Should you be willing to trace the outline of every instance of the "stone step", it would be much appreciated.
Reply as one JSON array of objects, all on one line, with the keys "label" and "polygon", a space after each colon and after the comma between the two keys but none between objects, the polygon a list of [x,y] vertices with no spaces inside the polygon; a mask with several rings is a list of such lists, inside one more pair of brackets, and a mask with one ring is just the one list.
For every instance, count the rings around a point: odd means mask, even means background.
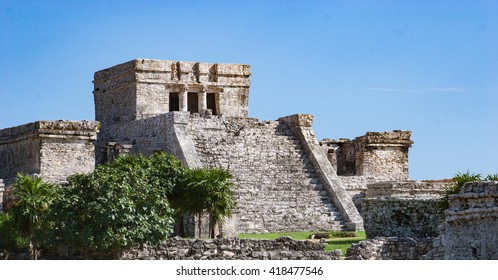
[{"label": "stone step", "polygon": [[[196,127],[192,133],[196,136],[194,143],[202,164],[206,166],[230,166],[236,182],[241,188],[236,193],[241,199],[239,205],[244,208],[246,213],[254,213],[254,218],[248,218],[245,223],[249,227],[256,221],[260,221],[263,216],[265,221],[282,220],[284,216],[297,220],[290,227],[308,223],[315,224],[321,227],[339,229],[343,228],[342,217],[337,209],[330,200],[304,149],[303,144],[289,127],[278,122],[252,123],[241,122],[241,125],[234,125],[224,135],[222,130],[213,137],[213,133],[201,133],[204,127]],[[239,136],[235,134],[233,129],[243,125],[247,126]],[[268,206],[256,208],[250,205],[263,205]],[[278,230],[278,222],[271,229]]]}]

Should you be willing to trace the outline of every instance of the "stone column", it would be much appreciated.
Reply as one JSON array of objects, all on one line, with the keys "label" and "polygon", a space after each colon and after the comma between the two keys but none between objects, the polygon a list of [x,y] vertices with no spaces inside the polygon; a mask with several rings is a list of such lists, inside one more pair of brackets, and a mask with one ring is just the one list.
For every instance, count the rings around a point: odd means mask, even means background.
[{"label": "stone column", "polygon": [[187,84],[183,84],[181,90],[179,94],[179,111],[188,111],[188,88]]},{"label": "stone column", "polygon": [[201,91],[198,96],[198,104],[199,112],[201,115],[204,114],[204,113],[207,108],[207,86],[203,85]]}]

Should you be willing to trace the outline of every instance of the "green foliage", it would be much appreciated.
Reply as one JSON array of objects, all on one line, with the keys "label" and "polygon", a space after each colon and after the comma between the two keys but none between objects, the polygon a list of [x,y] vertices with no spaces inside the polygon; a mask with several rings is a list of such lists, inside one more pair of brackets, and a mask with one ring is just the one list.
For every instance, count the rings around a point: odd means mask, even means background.
[{"label": "green foliage", "polygon": [[17,174],[17,179],[12,188],[12,193],[16,201],[11,210],[12,219],[15,223],[19,234],[28,240],[30,249],[29,253],[31,258],[36,259],[37,255],[37,236],[40,232],[43,224],[43,220],[46,214],[53,197],[53,185],[44,181],[41,177],[35,177],[24,174]]},{"label": "green foliage", "polygon": [[[36,252],[38,241],[42,241],[45,248],[55,252],[61,249],[82,255],[86,258],[114,258],[124,249],[145,244],[156,244],[166,239],[173,230],[173,214],[210,214],[210,229],[213,234],[215,225],[230,215],[235,205],[231,175],[227,170],[217,169],[197,169],[191,170],[182,166],[180,162],[173,157],[164,153],[158,153],[148,157],[137,155],[120,157],[110,164],[97,166],[94,172],[87,174],[76,174],[69,177],[66,183],[55,187],[45,182],[40,178],[20,174],[12,190],[16,200],[11,213],[0,216],[0,251],[13,252],[25,245],[24,240],[28,240],[32,252]],[[170,199],[174,199],[171,206]]]},{"label": "green foliage", "polygon": [[482,174],[474,173],[469,173],[471,172],[467,170],[465,173],[458,172],[454,177],[453,179],[456,183],[456,185],[459,189],[460,188],[467,182],[480,181],[482,180],[481,175]]},{"label": "green foliage", "polygon": [[167,198],[184,174],[179,161],[164,153],[157,153],[148,158],[141,155],[120,157],[111,164],[98,166],[95,171],[89,174],[77,174],[69,177],[66,184],[58,189],[57,198],[54,202],[50,212],[52,227],[47,243],[64,245],[83,253],[88,258],[111,258],[126,248],[144,244],[156,244],[166,239],[172,231],[173,227],[172,210]]},{"label": "green foliage", "polygon": [[12,194],[14,195],[16,202],[11,210],[13,218],[16,222],[19,230],[22,235],[29,237],[34,233],[41,224],[43,217],[46,213],[49,205],[53,197],[53,185],[44,181],[41,177],[35,177],[24,174],[18,174],[16,182],[12,185]]},{"label": "green foliage", "polygon": [[493,174],[486,175],[488,176],[484,179],[487,181],[498,181],[498,173],[495,173]]},{"label": "green foliage", "polygon": [[9,253],[18,253],[24,251],[26,251],[28,247],[26,238],[22,237],[17,230],[16,224],[12,218],[12,215],[8,213],[0,212],[0,253],[4,258],[8,258]]},{"label": "green foliage", "polygon": [[209,229],[210,227],[210,236],[214,239],[214,231],[216,224],[223,222],[225,218],[231,216],[231,212],[236,206],[236,201],[234,197],[234,186],[231,173],[227,170],[214,168],[201,168],[197,169],[188,169],[184,182],[177,187],[173,192],[171,199],[173,207],[177,210],[179,215],[190,214],[199,216],[199,233],[201,230],[201,215],[205,213],[209,214],[210,220]]}]

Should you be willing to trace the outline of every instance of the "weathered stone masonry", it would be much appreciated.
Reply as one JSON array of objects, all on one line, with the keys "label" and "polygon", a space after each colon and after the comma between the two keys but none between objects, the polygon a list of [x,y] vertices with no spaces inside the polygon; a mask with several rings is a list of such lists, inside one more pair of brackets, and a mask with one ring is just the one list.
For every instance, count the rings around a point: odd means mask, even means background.
[{"label": "weathered stone masonry", "polygon": [[421,260],[425,259],[425,255],[433,248],[433,238],[422,238],[400,237],[379,237],[372,239],[368,239],[352,245],[352,247],[347,249],[346,258],[348,260]]},{"label": "weathered stone masonry", "polygon": [[96,140],[97,122],[87,121],[73,122],[75,121],[39,121],[33,123],[1,130],[0,131],[0,172],[0,178],[3,178],[8,185],[18,172],[30,174],[39,174],[49,181],[56,182],[63,180],[69,175],[80,172],[89,172],[93,170],[95,166],[94,141]]},{"label": "weathered stone masonry", "polygon": [[367,190],[367,185],[370,184],[394,180],[409,180],[408,165],[408,151],[413,143],[410,138],[412,132],[403,130],[394,130],[396,131],[378,132],[369,132],[364,135],[351,140],[343,138],[337,140],[323,139],[320,143],[326,153],[329,160],[336,170],[343,183],[345,188],[351,195],[354,203],[361,214],[362,210],[363,199]]},{"label": "weathered stone masonry", "polygon": [[225,239],[204,240],[196,239],[183,239],[175,237],[160,245],[156,246],[146,246],[142,249],[135,249],[122,253],[121,260],[137,259],[150,260],[156,260],[160,259],[165,260],[340,260],[340,251],[328,252],[324,252],[324,245],[319,243],[315,243],[308,241],[297,241],[287,237],[282,237],[275,240],[239,239],[235,238]]},{"label": "weathered stone masonry", "polygon": [[489,182],[476,182],[466,183],[458,194],[450,195],[449,200],[449,208],[445,213],[445,221],[442,234],[438,239],[434,241],[434,250],[428,254],[427,259],[445,259],[449,260],[460,259],[487,260],[498,260],[498,181],[491,181]]},{"label": "weathered stone masonry", "polygon": [[443,211],[440,207],[441,198],[444,192],[444,188],[449,182],[441,181],[389,181],[369,185],[363,205],[364,226],[368,238],[397,236],[398,237],[413,237],[417,238],[436,237],[440,234],[438,228],[444,221],[444,216]]},{"label": "weathered stone masonry", "polygon": [[104,126],[132,120],[137,120],[159,115],[172,111],[187,111],[205,114],[207,109],[216,115],[248,117],[248,107],[250,66],[237,64],[220,64],[184,62],[161,60],[136,59],[107,69],[96,72],[94,78],[94,94],[96,113],[96,119]]},{"label": "weathered stone masonry", "polygon": [[409,178],[408,171],[408,150],[414,142],[410,140],[411,135],[410,131],[395,130],[390,132],[369,132],[362,136],[355,138],[354,140],[344,139],[335,140],[325,139],[320,142],[322,146],[327,147],[328,156],[331,162],[336,168],[338,176],[354,176],[377,177],[385,178],[393,180],[405,180]]},{"label": "weathered stone masonry", "polygon": [[[353,246],[347,253],[347,259],[419,259],[436,260],[440,259],[453,260],[457,259],[494,260],[498,259],[498,182],[470,182],[465,184],[459,194],[449,195],[449,208],[444,213],[443,218],[436,210],[441,211],[438,202],[441,197],[436,195],[443,186],[452,183],[441,181],[425,181],[404,188],[401,183],[382,183],[391,185],[382,187],[380,182],[371,190],[370,185],[365,202],[372,204],[365,207],[365,226],[368,239]],[[401,218],[396,220],[396,215]]]},{"label": "weathered stone masonry", "polygon": [[[308,143],[300,139],[293,129],[300,129],[285,120],[260,122],[255,119],[246,118],[202,117],[191,116],[182,123],[179,119],[175,121],[175,126],[186,126],[177,129],[182,130],[181,151],[190,151],[190,157],[183,154],[177,156],[194,165],[227,168],[234,174],[239,205],[235,221],[238,232],[262,232],[296,230],[323,230],[351,228],[358,229],[362,227],[361,219],[350,199],[343,189],[341,200],[333,198],[334,190],[330,189],[330,182],[325,180],[318,174],[320,167],[315,166],[310,157],[310,152],[305,150]],[[336,205],[346,204],[337,210]],[[335,191],[340,193],[340,184]],[[186,143],[191,143],[191,147]]]}]

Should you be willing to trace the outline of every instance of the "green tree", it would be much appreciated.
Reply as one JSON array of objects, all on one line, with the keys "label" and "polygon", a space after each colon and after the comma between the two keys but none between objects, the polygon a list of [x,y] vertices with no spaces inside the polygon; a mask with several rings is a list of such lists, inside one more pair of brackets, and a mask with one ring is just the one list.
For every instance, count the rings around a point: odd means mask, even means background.
[{"label": "green tree", "polygon": [[210,217],[210,234],[211,238],[215,238],[215,228],[218,223],[223,223],[225,219],[232,215],[232,211],[236,206],[236,201],[234,195],[234,184],[232,181],[232,175],[228,170],[220,169],[207,169],[205,172],[204,185],[207,190],[207,195],[205,204],[205,208]]},{"label": "green tree", "polygon": [[18,173],[16,182],[12,185],[12,194],[14,197],[15,203],[11,210],[12,218],[16,224],[19,234],[24,237],[27,238],[29,247],[29,257],[32,259],[37,259],[37,251],[38,247],[37,236],[40,232],[42,225],[43,219],[53,198],[53,185],[44,181],[41,177],[37,177]]},{"label": "green tree", "polygon": [[199,236],[201,235],[202,223],[202,214],[207,213],[209,216],[209,236],[215,238],[215,228],[218,223],[224,222],[225,218],[230,217],[234,208],[236,207],[236,201],[234,195],[234,186],[231,173],[227,170],[215,168],[199,168],[189,170],[183,184],[179,184],[177,189],[174,190],[171,201],[174,207],[180,215],[197,215]]},{"label": "green tree", "polygon": [[172,231],[173,227],[172,210],[167,198],[180,179],[183,173],[180,162],[173,157],[164,153],[158,153],[147,158],[141,155],[127,156],[120,157],[110,164],[97,166],[94,172],[87,174],[77,174],[69,177],[66,184],[58,189],[57,198],[54,202],[50,212],[52,224],[52,230],[47,241],[56,244],[61,244],[84,254],[86,258],[114,258],[123,250],[134,246],[146,244],[156,244],[166,239]]},{"label": "green tree", "polygon": [[8,259],[11,253],[17,253],[25,251],[28,248],[27,243],[25,238],[19,235],[15,222],[14,222],[10,213],[0,212],[0,254],[4,259]]}]

